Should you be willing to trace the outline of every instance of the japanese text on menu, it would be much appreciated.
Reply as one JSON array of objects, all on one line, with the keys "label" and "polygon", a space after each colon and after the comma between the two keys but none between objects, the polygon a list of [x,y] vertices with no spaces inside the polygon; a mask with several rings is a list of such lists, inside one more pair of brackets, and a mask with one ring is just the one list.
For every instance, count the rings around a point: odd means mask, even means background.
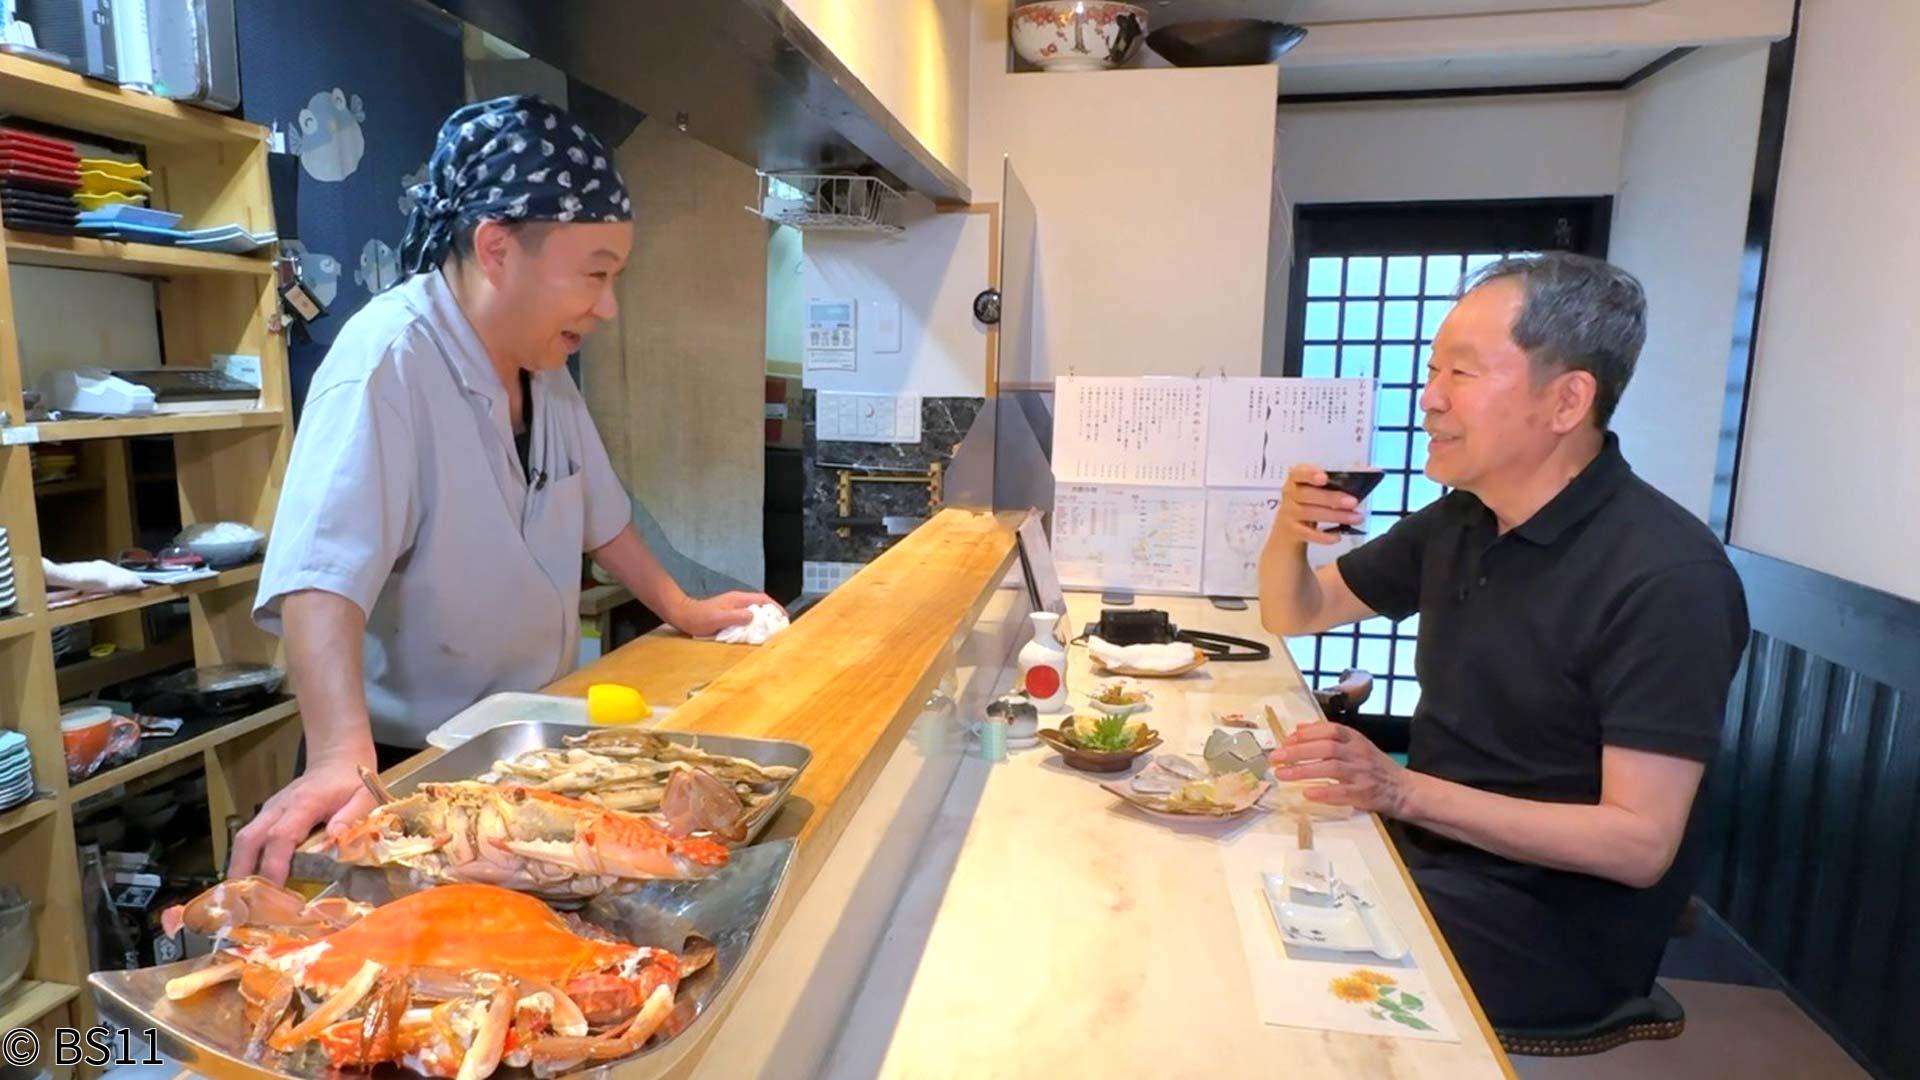
[{"label": "japanese text on menu", "polygon": [[1292,465],[1310,461],[1333,469],[1363,463],[1368,459],[1373,410],[1373,384],[1368,380],[1334,379],[1234,379],[1222,379],[1215,383],[1207,471],[1208,485],[1281,484]]},{"label": "japanese text on menu", "polygon": [[1077,587],[1118,587],[1193,593],[1200,586],[1205,508],[1202,492],[1196,489],[1126,488],[1061,484],[1055,489],[1054,553],[1062,585]]},{"label": "japanese text on menu", "polygon": [[1205,385],[1195,380],[1177,379],[1061,378],[1055,442],[1055,475],[1066,482],[1167,486],[1198,485],[1203,480],[1208,406]]}]

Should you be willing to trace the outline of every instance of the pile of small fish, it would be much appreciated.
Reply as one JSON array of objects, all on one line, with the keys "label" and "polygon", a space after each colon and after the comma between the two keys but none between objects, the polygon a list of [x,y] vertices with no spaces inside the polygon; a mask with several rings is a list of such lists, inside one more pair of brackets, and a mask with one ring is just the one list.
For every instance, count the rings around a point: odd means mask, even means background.
[{"label": "pile of small fish", "polygon": [[[701,750],[696,743],[674,741],[660,732],[616,726],[564,737],[565,748],[529,750],[511,759],[497,761],[491,771],[476,779],[484,783],[512,784],[559,793],[616,810],[658,815],[671,832],[677,819],[696,818],[711,831],[744,835],[744,825],[771,802],[780,784],[794,776],[793,767],[767,765]],[[717,820],[735,819],[737,828],[714,827]],[[697,783],[668,784],[678,773]],[[702,807],[682,805],[689,798],[700,800]],[[727,803],[725,811],[713,804]]]}]

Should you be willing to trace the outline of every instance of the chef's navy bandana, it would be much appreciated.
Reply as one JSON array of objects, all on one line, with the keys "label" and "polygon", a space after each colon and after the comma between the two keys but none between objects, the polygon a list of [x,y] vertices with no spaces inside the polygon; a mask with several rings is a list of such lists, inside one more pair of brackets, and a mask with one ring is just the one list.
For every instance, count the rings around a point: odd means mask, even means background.
[{"label": "chef's navy bandana", "polygon": [[536,96],[512,95],[468,105],[454,112],[442,126],[423,182],[408,189],[414,201],[400,253],[403,274],[410,275],[436,269],[446,257],[457,226],[482,220],[582,222],[631,221],[631,199],[602,142],[563,111]]}]

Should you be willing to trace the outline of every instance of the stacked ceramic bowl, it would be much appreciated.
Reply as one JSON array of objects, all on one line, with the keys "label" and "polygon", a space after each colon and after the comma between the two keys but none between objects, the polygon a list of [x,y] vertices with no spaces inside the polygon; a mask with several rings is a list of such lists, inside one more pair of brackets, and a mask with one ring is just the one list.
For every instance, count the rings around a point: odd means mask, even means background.
[{"label": "stacked ceramic bowl", "polygon": [[0,528],[0,615],[8,614],[16,607],[18,597],[8,534],[6,528]]},{"label": "stacked ceramic bowl", "polygon": [[11,808],[32,798],[35,792],[30,755],[25,737],[17,731],[0,731],[0,810]]}]

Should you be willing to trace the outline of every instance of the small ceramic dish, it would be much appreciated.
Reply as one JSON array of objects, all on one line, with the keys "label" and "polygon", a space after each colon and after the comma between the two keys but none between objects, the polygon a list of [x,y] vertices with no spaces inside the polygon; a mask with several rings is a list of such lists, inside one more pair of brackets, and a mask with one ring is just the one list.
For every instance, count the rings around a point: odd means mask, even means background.
[{"label": "small ceramic dish", "polygon": [[[1109,716],[1127,717],[1151,709],[1151,696],[1148,692],[1126,684],[1125,680],[1115,680],[1098,688],[1089,698],[1090,707]],[[1117,701],[1105,700],[1109,695],[1125,699]]]},{"label": "small ceramic dish", "polygon": [[1283,937],[1289,945],[1346,952],[1368,952],[1393,963],[1408,955],[1408,945],[1388,916],[1376,904],[1345,884],[1332,883],[1330,901],[1325,905],[1298,902],[1291,898],[1292,887],[1283,873],[1263,873],[1263,892]]},{"label": "small ceramic dish", "polygon": [[1161,756],[1129,781],[1109,781],[1101,785],[1140,811],[1165,820],[1185,822],[1230,820],[1255,810],[1272,784],[1249,776],[1230,778],[1212,777],[1212,781],[1229,789],[1217,791],[1217,801],[1204,804],[1176,800],[1183,789],[1195,782],[1206,782],[1209,778],[1204,768],[1188,759],[1175,756]]},{"label": "small ceramic dish", "polygon": [[1059,753],[1069,766],[1087,772],[1110,773],[1125,771],[1138,758],[1161,744],[1159,732],[1143,726],[1136,734],[1133,745],[1126,750],[1106,751],[1087,749],[1077,746],[1058,728],[1048,728],[1039,730],[1039,738]]}]

